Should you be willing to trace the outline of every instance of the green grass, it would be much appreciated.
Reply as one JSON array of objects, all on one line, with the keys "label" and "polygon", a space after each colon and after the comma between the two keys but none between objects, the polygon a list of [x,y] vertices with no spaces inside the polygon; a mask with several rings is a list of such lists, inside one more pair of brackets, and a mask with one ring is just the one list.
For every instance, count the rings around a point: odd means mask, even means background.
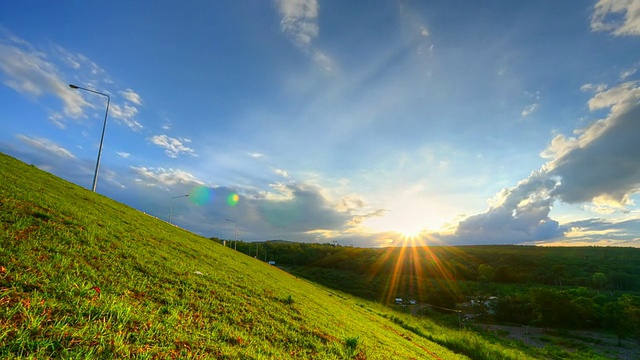
[{"label": "green grass", "polygon": [[324,358],[331,359],[354,358],[423,358],[425,348],[444,359],[460,358],[456,354],[439,345],[425,339],[413,344],[401,336],[402,328],[357,306],[354,298],[329,291],[204,238],[185,231],[27,165],[5,155],[0,155],[0,300],[0,358],[208,358],[249,359]]},{"label": "green grass", "polygon": [[388,308],[310,283],[271,266],[65,181],[0,153],[0,358],[65,359],[127,358],[146,359],[350,359],[511,359],[544,358],[550,355],[517,344],[499,343],[472,332],[447,328],[430,321],[394,312]]}]

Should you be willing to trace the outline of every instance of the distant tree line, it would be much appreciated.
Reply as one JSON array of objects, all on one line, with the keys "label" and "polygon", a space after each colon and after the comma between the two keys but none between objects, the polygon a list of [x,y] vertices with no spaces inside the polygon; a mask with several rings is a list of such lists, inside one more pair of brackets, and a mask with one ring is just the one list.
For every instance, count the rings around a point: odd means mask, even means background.
[{"label": "distant tree line", "polygon": [[227,241],[227,246],[264,261],[274,261],[296,275],[374,301],[389,302],[396,297],[410,298],[441,307],[452,308],[470,298],[499,296],[491,316],[497,321],[536,326],[579,329],[609,329],[621,337],[640,337],[640,249],[630,248],[502,246],[420,247],[408,248],[359,248],[334,244],[300,243],[281,241],[271,241],[255,243]]},{"label": "distant tree line", "polygon": [[[289,266],[308,266],[364,273],[384,274],[400,270],[402,275],[410,275],[414,272],[433,279],[448,277],[458,281],[485,281],[506,284],[534,284],[558,286],[580,286],[601,290],[640,291],[640,249],[631,248],[500,246],[421,247],[411,248],[360,248],[330,244],[287,242],[283,241],[249,242],[237,241],[237,250],[251,256]],[[233,240],[227,240],[227,246],[233,247]]]}]

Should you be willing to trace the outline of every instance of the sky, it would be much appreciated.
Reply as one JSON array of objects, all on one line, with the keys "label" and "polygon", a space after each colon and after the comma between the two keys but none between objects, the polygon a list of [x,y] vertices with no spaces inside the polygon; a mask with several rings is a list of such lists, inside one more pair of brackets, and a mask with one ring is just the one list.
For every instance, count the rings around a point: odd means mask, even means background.
[{"label": "sky", "polygon": [[[91,190],[109,95],[109,105],[96,192],[203,236],[235,239],[247,241],[282,240],[373,247],[407,244],[446,245],[507,244],[539,245],[640,246],[640,0],[486,1],[479,3],[457,0],[413,1],[276,0],[272,1],[26,1],[0,1],[0,151]],[[69,88],[70,83],[102,94]]]}]

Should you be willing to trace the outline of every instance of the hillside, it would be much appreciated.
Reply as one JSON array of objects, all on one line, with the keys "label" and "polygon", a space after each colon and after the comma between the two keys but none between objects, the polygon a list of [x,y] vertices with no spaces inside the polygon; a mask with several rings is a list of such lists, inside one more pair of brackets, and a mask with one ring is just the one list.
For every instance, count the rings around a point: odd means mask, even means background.
[{"label": "hillside", "polygon": [[0,358],[7,358],[271,358],[353,358],[386,359],[430,358],[455,359],[464,357],[403,328],[403,321],[386,314],[385,310],[296,278],[276,268],[149,216],[4,155],[0,153]]},{"label": "hillside", "polygon": [[0,359],[96,358],[183,359],[349,359],[455,359],[602,358],[588,351],[569,352],[552,345],[539,349],[483,333],[439,325],[426,318],[419,318],[297,278],[272,266],[65,181],[0,153]]}]

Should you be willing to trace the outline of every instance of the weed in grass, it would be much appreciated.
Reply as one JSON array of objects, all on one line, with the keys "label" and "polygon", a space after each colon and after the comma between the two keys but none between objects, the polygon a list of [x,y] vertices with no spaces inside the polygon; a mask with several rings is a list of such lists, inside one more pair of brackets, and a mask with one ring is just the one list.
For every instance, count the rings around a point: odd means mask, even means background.
[{"label": "weed in grass", "polygon": [[358,336],[354,336],[356,337],[349,337],[345,339],[345,346],[351,351],[355,351],[358,346],[359,341],[360,337]]},{"label": "weed in grass", "polygon": [[288,295],[288,297],[284,299],[284,303],[290,306],[294,304],[294,301],[292,295]]}]

